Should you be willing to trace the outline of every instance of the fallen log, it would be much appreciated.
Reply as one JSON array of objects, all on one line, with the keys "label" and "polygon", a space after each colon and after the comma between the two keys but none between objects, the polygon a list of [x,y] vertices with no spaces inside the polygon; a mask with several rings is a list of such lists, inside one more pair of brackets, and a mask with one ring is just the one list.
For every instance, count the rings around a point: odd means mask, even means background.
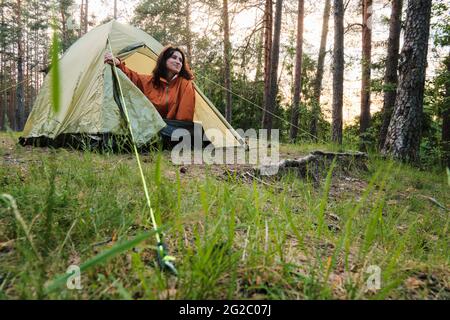
[{"label": "fallen log", "polygon": [[302,177],[311,176],[316,179],[322,173],[327,172],[334,158],[336,158],[337,169],[341,171],[347,171],[356,169],[363,170],[367,170],[367,164],[366,164],[368,157],[366,153],[360,152],[332,152],[314,151],[303,157],[296,159],[286,159],[282,160],[276,164],[262,165],[254,168],[255,175],[264,176],[278,176],[283,175],[289,172],[292,172]]}]

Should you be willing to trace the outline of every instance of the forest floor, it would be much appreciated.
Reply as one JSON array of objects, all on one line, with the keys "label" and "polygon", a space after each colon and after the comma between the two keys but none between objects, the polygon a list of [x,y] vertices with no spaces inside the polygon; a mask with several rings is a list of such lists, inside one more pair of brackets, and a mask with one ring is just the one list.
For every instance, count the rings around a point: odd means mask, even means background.
[{"label": "forest floor", "polygon": [[[270,179],[241,174],[249,171],[249,166],[199,165],[180,166],[172,164],[169,151],[142,154],[143,170],[148,183],[153,208],[164,231],[165,242],[179,272],[177,277],[160,271],[156,264],[155,242],[137,165],[133,154],[117,154],[17,146],[18,134],[0,133],[0,140],[0,299],[341,299],[450,299],[450,210],[450,192],[446,172],[427,172],[369,154],[366,169],[344,170],[338,166],[333,170],[325,170],[320,177],[301,178],[293,173]],[[297,158],[314,150],[332,150],[328,145],[289,145],[281,145],[281,158]],[[81,266],[80,290],[69,290],[63,277],[70,265]],[[9,200],[1,194],[11,195],[17,205],[16,211]]]}]

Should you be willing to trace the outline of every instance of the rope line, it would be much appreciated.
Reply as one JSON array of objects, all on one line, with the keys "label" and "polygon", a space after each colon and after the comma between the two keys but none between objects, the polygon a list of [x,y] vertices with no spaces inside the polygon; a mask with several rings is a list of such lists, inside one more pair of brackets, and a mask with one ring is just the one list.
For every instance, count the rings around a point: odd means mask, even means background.
[{"label": "rope line", "polygon": [[198,74],[195,75],[199,76],[204,79],[229,92],[243,100],[249,103],[270,114],[280,120],[284,122],[293,126],[294,127],[316,139],[321,142],[327,144],[327,142],[314,135],[298,126],[283,118],[274,113],[264,109],[264,108],[255,103],[240,95],[230,90],[218,83],[210,79],[205,76]]},{"label": "rope line", "polygon": [[14,88],[18,86],[22,83],[23,83],[29,79],[30,77],[30,75],[27,75],[24,80],[9,87],[6,87],[8,88],[2,90],[1,92],[0,90],[0,94],[1,94],[12,88]]}]

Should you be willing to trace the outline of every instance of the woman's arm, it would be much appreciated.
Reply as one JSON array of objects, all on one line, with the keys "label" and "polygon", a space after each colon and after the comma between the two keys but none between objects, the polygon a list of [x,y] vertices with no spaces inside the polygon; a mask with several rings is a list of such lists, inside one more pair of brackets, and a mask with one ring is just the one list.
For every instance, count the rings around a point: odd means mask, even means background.
[{"label": "woman's arm", "polygon": [[117,58],[114,58],[114,62],[111,53],[106,53],[104,58],[104,62],[109,64],[112,65],[114,64],[116,66],[125,73],[130,80],[143,92],[144,92],[144,83],[145,83],[151,80],[151,76],[147,75],[138,74],[138,73],[126,67],[125,63],[121,61]]},{"label": "woman's arm", "polygon": [[176,120],[188,121],[192,122],[193,120],[195,108],[195,91],[193,81],[189,80],[184,80],[181,85],[181,89],[179,93],[179,104],[176,116]]}]

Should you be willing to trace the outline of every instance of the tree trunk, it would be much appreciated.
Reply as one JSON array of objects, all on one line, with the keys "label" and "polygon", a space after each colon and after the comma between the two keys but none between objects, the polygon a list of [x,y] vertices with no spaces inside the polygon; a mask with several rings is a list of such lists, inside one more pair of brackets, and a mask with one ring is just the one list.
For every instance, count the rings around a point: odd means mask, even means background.
[{"label": "tree trunk", "polygon": [[276,0],[276,8],[274,24],[273,40],[272,44],[271,53],[270,76],[270,89],[266,98],[267,103],[265,111],[263,117],[263,128],[268,129],[269,136],[272,128],[273,115],[273,111],[275,108],[277,92],[277,75],[279,60],[280,36],[281,30],[282,8],[282,0]]},{"label": "tree trunk", "polygon": [[334,37],[333,60],[333,80],[332,125],[332,141],[337,143],[342,144],[342,136],[343,116],[342,112],[343,106],[343,86],[344,64],[344,13],[343,0],[334,0]]},{"label": "tree trunk", "polygon": [[263,102],[264,110],[262,116],[262,127],[264,127],[264,123],[266,115],[266,110],[268,110],[268,98],[270,90],[270,77],[271,57],[271,53],[273,33],[272,31],[273,25],[273,13],[272,0],[265,0],[264,23],[264,89]]},{"label": "tree trunk", "polygon": [[[39,81],[39,66],[38,68],[39,62],[38,50],[39,46],[38,35],[38,31],[37,27],[34,31],[34,67],[34,81],[35,87],[34,85],[33,103],[34,105],[34,101],[40,86]],[[38,8],[36,5],[35,12],[36,18],[38,15]],[[30,113],[32,109],[32,105],[30,105]]]},{"label": "tree trunk", "polygon": [[26,65],[25,70],[25,87],[26,89],[24,109],[24,116],[23,125],[25,125],[26,120],[30,111],[29,109],[30,103],[30,66],[31,62],[30,55],[30,34],[28,26],[29,26],[29,15],[26,15],[26,18],[25,23],[27,27],[26,29],[25,45],[26,49],[25,58]]},{"label": "tree trunk", "polygon": [[398,76],[397,72],[399,52],[399,47],[401,28],[401,19],[403,0],[392,0],[392,6],[390,20],[388,45],[387,52],[386,67],[384,79],[384,87],[383,118],[383,122],[380,130],[379,145],[379,149],[382,149],[384,144],[394,105],[396,96],[396,90],[398,82]]},{"label": "tree trunk", "polygon": [[88,29],[88,0],[85,0],[85,4],[84,17],[84,34],[86,34]]},{"label": "tree trunk", "polygon": [[[12,87],[8,90],[10,90],[9,96],[8,115],[9,128],[12,130],[16,130],[16,110],[17,92],[15,87]],[[17,65],[15,61],[11,59],[10,62],[10,67],[11,73],[10,77],[11,79],[11,83],[13,83],[17,80],[17,76],[14,72],[14,70],[17,70]],[[12,46],[12,52],[16,51],[15,50],[14,46]]]},{"label": "tree trunk", "polygon": [[16,118],[14,129],[20,131],[22,130],[25,121],[24,96],[24,86],[23,61],[24,51],[23,53],[22,32],[22,23],[21,25],[22,13],[21,0],[17,0],[17,10],[16,17],[18,25],[18,33],[17,44],[18,48],[17,55],[17,78],[16,97],[17,101]]},{"label": "tree trunk", "polygon": [[80,38],[82,35],[83,28],[84,14],[84,0],[81,0],[80,9],[80,24],[79,33],[78,37]]},{"label": "tree trunk", "polygon": [[300,110],[302,81],[301,74],[302,70],[303,40],[304,11],[304,0],[299,0],[298,3],[297,35],[296,44],[296,60],[295,69],[294,90],[293,103],[291,113],[290,141],[295,141],[298,133],[299,117],[299,112]]},{"label": "tree trunk", "polygon": [[[31,112],[33,104],[34,104],[35,98],[39,89],[39,69],[38,65],[39,61],[38,52],[38,43],[39,45],[38,36],[38,30],[37,27],[34,31],[34,82],[34,90],[32,99],[32,103],[30,106],[30,112]],[[38,8],[36,5],[35,14],[37,18],[38,15]]]},{"label": "tree trunk", "polygon": [[66,10],[62,3],[60,5],[61,24],[62,30],[61,28],[62,36],[62,46],[64,52],[67,49],[68,43],[66,20],[65,10]]},{"label": "tree trunk", "polygon": [[265,28],[261,29],[260,36],[258,41],[257,50],[257,62],[256,67],[255,78],[254,82],[258,82],[260,80],[262,73],[262,65],[263,51],[264,33],[264,29]]},{"label": "tree trunk", "polygon": [[361,149],[365,149],[363,133],[364,134],[370,126],[370,117],[371,119],[370,108],[371,64],[371,52],[372,30],[372,0],[363,0],[362,15],[362,61],[361,66],[362,70],[361,91],[360,119]]},{"label": "tree trunk", "polygon": [[232,115],[232,108],[231,85],[231,60],[230,62],[231,54],[231,47],[229,33],[229,29],[228,6],[228,0],[223,0],[223,18],[224,40],[224,68],[225,76],[224,74],[226,91],[225,94],[226,96],[225,117],[228,122],[231,123]]},{"label": "tree trunk", "polygon": [[117,0],[114,0],[114,20],[118,19],[117,18]]},{"label": "tree trunk", "polygon": [[450,55],[445,59],[444,63],[446,67],[446,71],[447,73],[446,78],[447,80],[445,84],[445,92],[444,103],[442,113],[442,139],[443,159],[444,165],[450,169],[450,83],[449,79],[450,75]]},{"label": "tree trunk", "polygon": [[[6,87],[6,76],[5,67],[6,69],[5,52],[6,48],[5,37],[1,37],[2,41],[1,40],[0,54],[1,60],[0,81],[1,79],[0,86],[0,129],[1,131],[5,130],[5,117],[7,110]],[[2,0],[1,15],[1,23],[3,27],[5,25],[4,0]]]},{"label": "tree trunk", "polygon": [[186,34],[186,38],[187,56],[189,63],[192,64],[192,40],[191,27],[191,23],[190,19],[191,15],[190,0],[186,0],[185,3],[186,7],[185,8],[185,21],[186,27],[185,25],[186,31],[185,29]]},{"label": "tree trunk", "polygon": [[320,98],[321,94],[322,84],[324,69],[324,63],[326,52],[326,46],[327,40],[329,19],[331,8],[331,0],[326,0],[324,9],[322,29],[320,45],[317,67],[316,76],[314,81],[313,94],[313,104],[312,117],[311,121],[310,130],[311,134],[316,141],[317,139],[317,124],[318,118],[320,111]]},{"label": "tree trunk", "polygon": [[427,53],[431,10],[431,0],[409,0],[407,8],[407,13],[404,43],[401,54],[399,68],[399,81],[393,115],[388,130],[385,144],[382,153],[390,155],[396,159],[409,162],[415,162],[419,161],[419,151],[421,132],[425,75]]}]

